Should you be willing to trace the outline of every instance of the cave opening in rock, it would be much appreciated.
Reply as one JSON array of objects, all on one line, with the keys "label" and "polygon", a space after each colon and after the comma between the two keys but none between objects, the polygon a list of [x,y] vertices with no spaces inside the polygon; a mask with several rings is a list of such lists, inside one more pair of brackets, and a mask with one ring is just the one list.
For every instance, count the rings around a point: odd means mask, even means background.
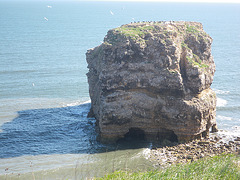
[{"label": "cave opening in rock", "polygon": [[135,140],[145,140],[145,134],[143,130],[138,128],[130,128],[128,134],[127,132],[124,136],[124,139],[128,141]]},{"label": "cave opening in rock", "polygon": [[171,133],[169,139],[170,141],[174,142],[178,142],[178,138],[176,134],[175,135],[174,131],[171,131]]},{"label": "cave opening in rock", "polygon": [[162,129],[161,132],[158,132],[157,137],[158,140],[163,141],[165,139],[166,139],[172,142],[178,142],[178,138],[176,134],[175,135],[174,131],[166,129]]}]

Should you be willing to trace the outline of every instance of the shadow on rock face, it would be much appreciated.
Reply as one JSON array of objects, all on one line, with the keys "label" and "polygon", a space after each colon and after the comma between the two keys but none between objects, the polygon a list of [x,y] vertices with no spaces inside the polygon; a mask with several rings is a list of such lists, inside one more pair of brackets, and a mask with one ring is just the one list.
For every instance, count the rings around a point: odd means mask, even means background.
[{"label": "shadow on rock face", "polygon": [[149,149],[149,144],[154,145],[154,147],[172,146],[178,143],[178,140],[176,135],[173,131],[169,131],[168,134],[157,134],[157,136],[155,137],[150,136],[150,137],[147,135],[145,133],[142,129],[138,128],[130,128],[128,134],[127,132],[124,136],[124,138],[119,139],[117,142],[117,144],[121,146],[123,144],[135,144],[136,147],[148,147]]},{"label": "shadow on rock face", "polygon": [[138,128],[130,128],[129,132],[126,134],[125,133],[124,139],[128,140],[126,141],[139,140],[145,140],[145,135],[144,131]]}]

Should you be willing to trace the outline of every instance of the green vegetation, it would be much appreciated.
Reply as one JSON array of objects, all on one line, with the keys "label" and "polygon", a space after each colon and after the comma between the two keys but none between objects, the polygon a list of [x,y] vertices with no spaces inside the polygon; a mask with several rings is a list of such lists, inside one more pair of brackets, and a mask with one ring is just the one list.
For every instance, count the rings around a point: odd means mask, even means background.
[{"label": "green vegetation", "polygon": [[208,41],[206,38],[206,36],[210,36],[206,33],[207,32],[201,31],[197,28],[198,27],[192,26],[187,25],[186,30],[187,33],[191,33],[195,35],[198,39],[198,40],[202,40],[207,43]]},{"label": "green vegetation", "polygon": [[207,65],[202,63],[201,59],[196,55],[194,53],[194,58],[192,58],[188,56],[186,57],[188,61],[192,64],[201,68],[206,68],[210,66]]},{"label": "green vegetation", "polygon": [[142,38],[148,33],[150,32],[148,31],[153,31],[154,29],[154,27],[152,26],[141,26],[133,27],[125,26],[121,26],[121,27],[114,29],[118,32],[119,32],[124,35],[128,37],[130,37],[136,40],[136,39],[141,38]]},{"label": "green vegetation", "polygon": [[182,47],[184,47],[189,50],[191,50],[187,45],[187,44],[183,42],[181,43]]},{"label": "green vegetation", "polygon": [[163,31],[165,32],[163,32],[165,36],[170,37],[168,36],[172,33],[166,30]]},{"label": "green vegetation", "polygon": [[142,179],[146,180],[155,179],[155,180],[162,179],[173,179],[188,180],[193,180],[203,179],[207,180],[224,179],[230,179],[235,180],[240,179],[240,157],[236,155],[221,155],[219,156],[215,156],[211,158],[206,158],[193,162],[185,164],[181,164],[173,165],[168,168],[157,171],[137,172],[119,171],[109,174],[102,178],[97,178],[100,180],[135,180]]},{"label": "green vegetation", "polygon": [[[192,64],[201,68],[205,68],[210,67],[206,64],[202,63],[202,61],[199,57],[198,55],[197,57],[197,55],[193,53],[193,58],[192,58],[188,56],[186,57],[189,63],[190,62]],[[181,46],[187,49],[191,52],[192,50],[187,46],[188,45],[183,42],[181,45],[183,45]]]},{"label": "green vegetation", "polygon": [[191,26],[187,25],[186,32],[190,33],[194,33],[195,34],[199,33],[199,31],[195,26]]},{"label": "green vegetation", "polygon": [[103,44],[108,46],[111,45],[113,44],[108,43],[110,42],[105,41]]}]

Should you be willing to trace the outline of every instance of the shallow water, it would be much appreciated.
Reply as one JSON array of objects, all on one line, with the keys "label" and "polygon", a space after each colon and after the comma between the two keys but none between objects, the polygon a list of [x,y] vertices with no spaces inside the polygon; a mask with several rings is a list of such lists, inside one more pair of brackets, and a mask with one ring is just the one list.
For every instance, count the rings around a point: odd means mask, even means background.
[{"label": "shallow water", "polygon": [[[64,104],[60,99],[54,99],[46,101],[46,99],[38,99],[38,103],[34,103],[35,109],[28,109],[28,106],[34,106],[30,103],[26,102],[34,99],[19,99],[17,104],[21,107],[25,105],[26,110],[17,111],[13,119],[3,123],[1,127],[0,140],[1,153],[0,156],[0,177],[19,178],[25,179],[34,178],[40,178],[53,179],[58,178],[62,179],[69,178],[83,178],[86,176],[101,176],[105,173],[120,169],[139,169],[143,170],[150,167],[149,163],[146,159],[147,155],[144,154],[145,150],[150,144],[142,141],[131,143],[125,142],[109,145],[100,144],[97,140],[97,134],[95,130],[95,119],[91,118],[86,118],[90,108],[90,103],[70,102]],[[13,112],[19,108],[18,105]]]}]

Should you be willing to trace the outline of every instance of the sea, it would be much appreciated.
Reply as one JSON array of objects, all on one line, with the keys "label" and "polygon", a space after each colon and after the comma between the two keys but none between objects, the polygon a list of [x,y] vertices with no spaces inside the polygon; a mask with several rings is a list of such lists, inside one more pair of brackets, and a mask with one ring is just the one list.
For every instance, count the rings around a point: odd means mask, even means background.
[{"label": "sea", "polygon": [[128,23],[140,21],[196,21],[202,23],[205,31],[213,38],[212,51],[216,66],[216,71],[211,88],[217,93],[217,114],[216,118],[220,134],[231,137],[240,136],[240,4],[214,3],[180,3],[146,2],[119,2],[66,1],[48,0],[43,1],[17,0],[0,0],[0,179],[83,179],[100,176],[116,170],[146,170],[152,167],[152,163],[148,159],[151,143],[132,143],[124,142],[120,144],[106,145],[98,142],[95,124],[95,119],[86,117],[91,105],[86,74],[88,72],[85,53],[90,49],[101,44],[108,30]]}]

